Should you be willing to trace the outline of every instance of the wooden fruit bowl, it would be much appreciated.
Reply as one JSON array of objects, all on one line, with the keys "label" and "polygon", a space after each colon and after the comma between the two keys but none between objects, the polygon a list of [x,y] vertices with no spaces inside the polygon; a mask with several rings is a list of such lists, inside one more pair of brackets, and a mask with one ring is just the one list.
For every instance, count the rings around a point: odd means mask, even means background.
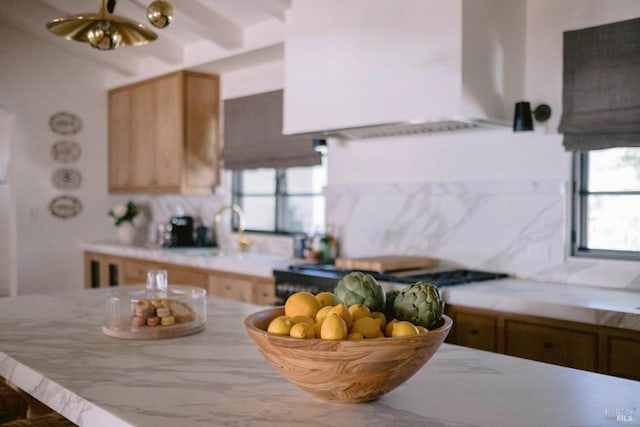
[{"label": "wooden fruit bowl", "polygon": [[337,402],[352,403],[371,401],[401,385],[425,365],[448,335],[453,322],[448,316],[443,316],[444,324],[440,327],[425,334],[406,337],[380,338],[351,341],[336,341],[316,339],[300,339],[269,334],[266,330],[271,320],[277,316],[284,315],[284,307],[274,307],[257,312],[245,318],[244,323],[247,332],[263,355],[284,377],[304,390],[321,399]]}]

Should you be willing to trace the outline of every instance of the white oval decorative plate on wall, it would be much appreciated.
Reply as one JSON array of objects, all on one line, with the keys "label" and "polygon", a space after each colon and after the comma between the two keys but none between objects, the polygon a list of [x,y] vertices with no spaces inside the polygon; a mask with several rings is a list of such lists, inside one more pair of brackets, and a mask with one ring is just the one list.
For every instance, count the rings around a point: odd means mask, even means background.
[{"label": "white oval decorative plate on wall", "polygon": [[73,113],[65,112],[59,112],[52,115],[49,122],[51,130],[56,133],[62,135],[73,135],[77,133],[81,130],[82,126],[82,122],[80,118]]},{"label": "white oval decorative plate on wall", "polygon": [[49,205],[49,209],[52,215],[59,218],[64,219],[69,219],[74,217],[78,215],[82,210],[82,203],[76,197],[72,196],[63,195],[55,198],[51,201]]}]

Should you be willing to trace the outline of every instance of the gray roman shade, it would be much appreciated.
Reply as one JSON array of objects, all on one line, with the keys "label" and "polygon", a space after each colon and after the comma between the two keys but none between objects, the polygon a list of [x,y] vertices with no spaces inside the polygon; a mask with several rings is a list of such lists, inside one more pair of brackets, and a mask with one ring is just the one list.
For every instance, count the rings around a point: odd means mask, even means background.
[{"label": "gray roman shade", "polygon": [[310,166],[322,164],[320,154],[313,148],[313,141],[310,137],[286,136],[282,134],[283,110],[283,90],[230,99],[224,101],[224,131],[222,157],[224,168],[230,170],[265,168],[281,168],[301,166]]},{"label": "gray roman shade", "polygon": [[564,33],[563,111],[558,131],[564,134],[564,145],[566,150],[591,150],[618,147],[640,146],[640,18]]}]

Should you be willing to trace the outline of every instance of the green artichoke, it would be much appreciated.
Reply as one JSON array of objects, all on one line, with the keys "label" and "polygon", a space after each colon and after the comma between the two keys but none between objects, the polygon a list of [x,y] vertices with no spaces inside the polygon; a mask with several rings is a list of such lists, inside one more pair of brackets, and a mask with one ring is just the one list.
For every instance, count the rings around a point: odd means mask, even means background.
[{"label": "green artichoke", "polygon": [[416,325],[420,325],[429,330],[437,328],[441,324],[441,319],[444,309],[444,303],[439,290],[435,284],[426,282],[418,282],[404,289],[394,298],[392,310],[393,316],[399,320],[406,320]]},{"label": "green artichoke", "polygon": [[347,307],[356,304],[365,304],[372,312],[385,310],[385,294],[384,290],[377,282],[374,277],[369,274],[355,271],[348,274],[339,281],[334,291],[334,299],[336,305],[342,303]]}]

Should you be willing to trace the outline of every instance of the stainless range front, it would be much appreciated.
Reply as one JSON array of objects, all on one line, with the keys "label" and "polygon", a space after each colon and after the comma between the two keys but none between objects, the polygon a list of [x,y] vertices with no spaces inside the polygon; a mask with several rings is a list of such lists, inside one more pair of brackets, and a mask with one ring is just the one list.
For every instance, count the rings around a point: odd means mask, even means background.
[{"label": "stainless range front", "polygon": [[[290,265],[287,270],[274,270],[276,293],[278,304],[284,303],[288,296],[296,292],[309,292],[315,294],[324,291],[332,292],[340,279],[354,270],[337,269],[332,263],[307,263]],[[403,288],[408,284],[412,284],[419,281],[425,281],[433,283],[440,287],[453,286],[466,283],[493,280],[508,277],[508,274],[493,272],[455,268],[446,270],[408,270],[390,273],[369,272],[386,291]]]}]

